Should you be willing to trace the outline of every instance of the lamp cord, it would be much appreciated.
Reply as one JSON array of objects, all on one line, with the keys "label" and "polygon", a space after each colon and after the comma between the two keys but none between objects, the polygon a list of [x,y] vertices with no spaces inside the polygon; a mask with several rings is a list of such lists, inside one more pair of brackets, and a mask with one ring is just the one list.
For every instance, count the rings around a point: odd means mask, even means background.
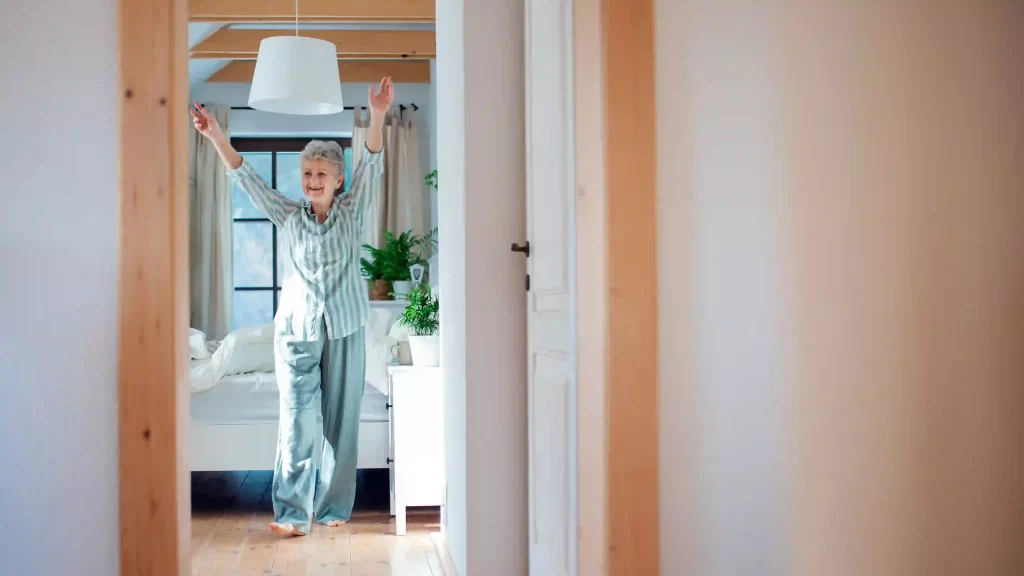
[{"label": "lamp cord", "polygon": [[296,19],[295,20],[295,34],[297,38],[299,35],[299,0],[295,0]]}]

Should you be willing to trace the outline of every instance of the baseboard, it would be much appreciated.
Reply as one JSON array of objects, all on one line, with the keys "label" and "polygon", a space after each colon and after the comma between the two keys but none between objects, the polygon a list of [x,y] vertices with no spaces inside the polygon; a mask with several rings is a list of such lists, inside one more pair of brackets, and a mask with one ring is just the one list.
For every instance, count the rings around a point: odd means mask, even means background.
[{"label": "baseboard", "polygon": [[448,552],[444,535],[440,532],[431,533],[430,537],[442,568],[443,576],[459,576]]}]

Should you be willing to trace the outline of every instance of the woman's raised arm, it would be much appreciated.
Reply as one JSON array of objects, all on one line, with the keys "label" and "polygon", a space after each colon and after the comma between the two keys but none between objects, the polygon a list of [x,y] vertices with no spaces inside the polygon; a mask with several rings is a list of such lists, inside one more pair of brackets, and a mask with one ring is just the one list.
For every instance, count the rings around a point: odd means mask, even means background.
[{"label": "woman's raised arm", "polygon": [[191,112],[195,128],[213,144],[226,167],[229,175],[247,194],[257,208],[261,211],[277,226],[282,226],[288,215],[299,209],[300,204],[284,196],[274,189],[247,164],[243,162],[241,155],[236,151],[214,117],[203,109],[202,105],[197,102]]}]

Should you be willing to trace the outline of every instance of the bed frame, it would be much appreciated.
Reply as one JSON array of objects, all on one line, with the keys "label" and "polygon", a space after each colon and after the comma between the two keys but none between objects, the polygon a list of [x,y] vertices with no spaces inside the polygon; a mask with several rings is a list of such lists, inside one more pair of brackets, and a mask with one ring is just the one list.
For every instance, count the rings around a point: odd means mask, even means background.
[{"label": "bed frame", "polygon": [[[192,471],[274,470],[279,426],[275,423],[237,424],[202,424],[192,423],[190,429],[190,459]],[[358,469],[377,469],[390,467],[390,422],[360,422],[359,433]],[[322,427],[318,425],[317,443],[314,449],[314,462],[319,466],[322,443]]]}]

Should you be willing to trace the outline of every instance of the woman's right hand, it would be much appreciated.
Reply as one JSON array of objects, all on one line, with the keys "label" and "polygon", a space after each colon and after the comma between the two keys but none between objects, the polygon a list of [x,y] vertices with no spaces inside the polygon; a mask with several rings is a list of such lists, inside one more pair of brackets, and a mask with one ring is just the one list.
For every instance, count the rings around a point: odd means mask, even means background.
[{"label": "woman's right hand", "polygon": [[200,103],[194,102],[194,108],[190,108],[195,129],[212,143],[228,170],[234,170],[240,167],[242,163],[242,158],[225,136],[215,117],[206,111]]},{"label": "woman's right hand", "polygon": [[221,129],[216,119],[204,109],[200,103],[194,102],[194,108],[190,108],[191,115],[193,116],[193,123],[197,131],[207,138],[213,140],[222,135]]}]

